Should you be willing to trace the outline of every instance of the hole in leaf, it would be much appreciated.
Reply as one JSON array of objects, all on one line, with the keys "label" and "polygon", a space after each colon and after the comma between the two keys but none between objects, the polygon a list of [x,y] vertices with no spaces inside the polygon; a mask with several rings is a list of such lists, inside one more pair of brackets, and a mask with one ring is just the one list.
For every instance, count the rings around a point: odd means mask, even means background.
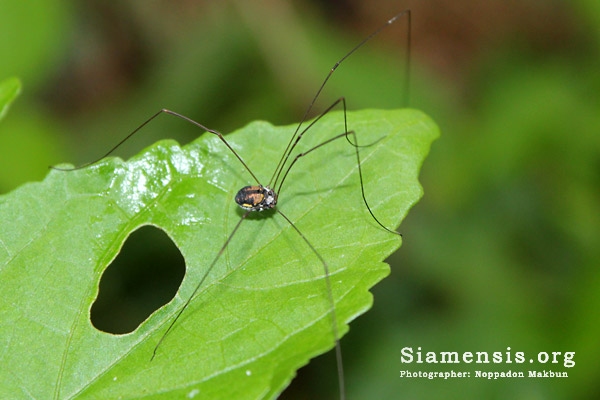
[{"label": "hole in leaf", "polygon": [[91,308],[91,322],[98,329],[109,333],[120,334],[128,333],[133,331],[156,310],[171,300],[175,295],[183,279],[185,272],[185,261],[180,251],[164,231],[153,226],[143,226],[129,235],[120,252],[110,265],[105,270],[101,278],[98,296]]}]

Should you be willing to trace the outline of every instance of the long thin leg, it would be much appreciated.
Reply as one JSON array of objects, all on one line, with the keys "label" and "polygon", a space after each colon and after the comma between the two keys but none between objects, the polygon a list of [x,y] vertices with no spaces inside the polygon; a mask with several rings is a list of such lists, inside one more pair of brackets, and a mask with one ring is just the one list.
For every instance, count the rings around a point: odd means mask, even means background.
[{"label": "long thin leg", "polygon": [[333,65],[311,101],[298,125],[285,150],[281,160],[279,162],[270,181],[274,180],[275,176],[279,174],[290,154],[293,150],[297,142],[296,137],[299,133],[303,124],[307,119],[313,107],[330,78],[340,65],[355,52],[386,28],[406,14],[408,20],[407,49],[407,54],[405,67],[406,73],[405,75],[404,106],[407,106],[409,102],[409,82],[410,80],[409,73],[411,50],[411,9],[406,9],[392,17],[376,30],[360,42],[345,55]]},{"label": "long thin leg", "polygon": [[341,347],[334,301],[328,264],[312,244],[306,237],[285,214],[283,214],[280,210],[276,209],[277,213],[283,217],[305,242],[320,261],[323,266],[325,274],[325,280],[330,308],[330,313],[332,321],[333,331],[335,342],[335,348],[337,369],[340,399],[345,399],[345,389],[343,365]]},{"label": "long thin leg", "polygon": [[[288,174],[294,165],[300,158],[305,156],[327,144],[336,140],[342,137],[346,137],[348,141],[355,149],[362,198],[365,205],[371,216],[382,228],[391,233],[402,236],[401,234],[385,226],[374,214],[367,200],[364,187],[364,182],[359,151],[359,147],[361,147],[358,143],[355,131],[348,131],[346,113],[346,105],[345,98],[342,97],[337,100],[329,107],[316,119],[298,136],[296,140],[300,140],[305,131],[313,125],[334,107],[341,102],[343,106],[344,116],[344,122],[345,132],[337,135],[303,152],[296,155],[285,171],[277,188],[277,193],[281,194],[281,189]],[[354,142],[350,141],[348,138],[349,134],[353,136]]]},{"label": "long thin leg", "polygon": [[217,136],[237,158],[258,184],[260,184],[260,182],[238,153],[233,149],[220,132],[209,128],[200,123],[195,121],[190,118],[176,112],[163,108],[145,121],[134,130],[126,136],[101,157],[95,160],[73,168],[62,168],[51,166],[49,168],[62,171],[69,171],[81,169],[87,167],[96,163],[113,153],[118,148],[158,116],[164,114],[168,114],[184,120],[208,132]]},{"label": "long thin leg", "polygon": [[361,163],[359,152],[359,147],[356,135],[354,131],[347,132],[354,136],[354,143],[350,143],[354,146],[356,155],[360,183],[361,191],[362,198],[364,203],[372,218],[376,221],[378,225],[384,229],[389,232],[397,235],[402,236],[402,234],[385,226],[374,214],[371,208],[368,203],[365,192],[364,185]]},{"label": "long thin leg", "polygon": [[[346,112],[346,105],[344,97],[340,97],[329,106],[307,126],[298,134],[295,134],[295,141],[293,144],[292,151],[298,143],[302,138],[306,132],[335,107],[341,103],[343,104],[344,116]],[[278,166],[278,170],[276,170],[273,179],[269,182],[269,186],[276,188],[276,192],[279,193],[281,188],[283,179],[279,185],[278,184],[282,172],[285,168],[285,166],[291,154],[291,152],[284,155],[281,160]],[[286,170],[284,176],[288,174],[291,164]],[[345,131],[347,131],[347,126],[345,126]]]},{"label": "long thin leg", "polygon": [[151,358],[151,362],[157,354],[157,350],[182,314],[189,305],[206,279],[229,244],[242,223],[251,212],[252,211],[247,211],[242,216],[233,229],[223,245],[203,275],[192,293],[177,313],[175,317],[159,340],[155,347]]},{"label": "long thin leg", "polygon": [[292,161],[289,166],[282,178],[279,186],[277,192],[279,193],[285,181],[285,179],[295,163],[302,157],[307,155],[313,151],[340,138],[345,137],[349,134],[355,132],[344,132],[333,137],[315,146],[304,152],[297,154]]}]

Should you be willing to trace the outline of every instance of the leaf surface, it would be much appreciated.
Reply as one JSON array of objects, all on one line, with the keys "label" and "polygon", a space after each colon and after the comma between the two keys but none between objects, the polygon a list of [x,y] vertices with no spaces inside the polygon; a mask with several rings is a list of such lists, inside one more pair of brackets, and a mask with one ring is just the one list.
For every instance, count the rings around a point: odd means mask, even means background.
[{"label": "leaf surface", "polygon": [[[332,348],[335,342],[323,265],[292,227],[279,214],[264,212],[245,220],[198,292],[150,361],[153,350],[175,315],[192,292],[242,214],[232,199],[241,186],[256,183],[231,152],[213,135],[207,133],[183,148],[173,141],[160,141],[127,162],[111,157],[85,169],[69,172],[51,171],[44,181],[27,184],[0,199],[0,280],[2,287],[0,305],[0,397],[67,398],[105,398],[175,397],[256,399],[276,397],[291,380],[297,369],[313,357]],[[390,272],[383,260],[400,247],[400,238],[380,228],[369,214],[361,198],[355,150],[343,137],[298,160],[279,195],[278,207],[308,239],[328,265],[340,336],[348,330],[346,323],[367,310],[373,302],[368,289]],[[96,330],[90,322],[90,309],[96,297],[102,273],[118,253],[128,235],[142,225],[153,225],[165,231],[180,249],[186,261],[186,275],[176,298],[154,313],[131,334],[114,335]],[[438,129],[428,117],[416,110],[365,110],[348,113],[348,123],[358,134],[366,194],[373,212],[387,227],[396,227],[422,194],[417,174]],[[226,137],[265,186],[296,126],[276,127],[259,120]],[[331,112],[309,130],[296,150],[302,151],[344,131],[342,112]]]}]

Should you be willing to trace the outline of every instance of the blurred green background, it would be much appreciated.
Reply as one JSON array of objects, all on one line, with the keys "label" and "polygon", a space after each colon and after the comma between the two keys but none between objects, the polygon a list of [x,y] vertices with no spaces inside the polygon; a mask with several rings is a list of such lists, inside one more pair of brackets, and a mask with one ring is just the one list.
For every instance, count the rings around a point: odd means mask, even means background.
[{"label": "blurred green background", "polygon": [[[396,13],[409,6],[413,13],[411,81],[411,106],[422,109],[436,120],[442,132],[422,170],[425,196],[400,227],[405,239],[402,248],[390,259],[393,274],[375,288],[375,308],[354,323],[343,344],[349,399],[407,398],[570,399],[600,399],[600,211],[600,2],[594,0],[460,1],[260,1],[56,1],[33,0],[28,2],[0,1],[0,80],[16,75],[23,79],[24,91],[0,125],[0,193],[6,193],[23,183],[44,178],[48,165],[63,162],[78,164],[93,160],[160,108],[167,107],[225,133],[258,118],[282,124],[297,122],[328,69],[357,42]],[[522,351],[529,355],[542,351],[576,351],[574,368],[548,364],[544,368],[569,372],[569,379],[443,380],[399,379],[399,370],[450,370],[453,366],[401,364],[400,351],[406,345],[426,351]],[[406,21],[400,21],[346,62],[333,77],[319,107],[343,95],[352,109],[367,107],[402,108]],[[324,355],[303,370],[282,398],[333,398],[337,387],[333,359]],[[174,138],[185,144],[198,136],[198,130],[175,118],[162,117],[116,153],[127,158],[160,138]],[[459,365],[454,370],[528,370],[528,365]]]}]

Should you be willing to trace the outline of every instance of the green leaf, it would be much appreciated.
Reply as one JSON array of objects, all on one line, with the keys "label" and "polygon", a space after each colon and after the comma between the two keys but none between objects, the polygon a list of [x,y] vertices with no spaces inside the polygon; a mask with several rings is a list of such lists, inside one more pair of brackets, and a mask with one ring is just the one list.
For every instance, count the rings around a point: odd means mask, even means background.
[{"label": "green leaf", "polygon": [[0,82],[0,119],[2,119],[8,110],[9,106],[20,93],[21,89],[21,81],[17,78],[13,77]]},{"label": "green leaf", "polygon": [[[203,399],[226,398],[273,398],[283,390],[299,367],[335,345],[322,263],[282,217],[267,211],[245,221],[195,297],[150,361],[154,348],[242,214],[232,199],[240,186],[255,184],[236,158],[215,136],[207,133],[183,149],[173,141],[160,141],[129,161],[109,158],[87,168],[70,172],[51,171],[43,182],[27,184],[0,199],[0,280],[3,292],[0,307],[0,397],[48,398],[122,398],[186,396]],[[373,298],[367,290],[389,273],[389,266],[382,261],[400,246],[400,238],[380,228],[362,203],[354,149],[343,137],[301,158],[288,177],[279,197],[278,208],[291,219],[328,264],[340,335],[348,330],[346,323],[369,309]],[[176,298],[150,316],[132,334],[114,335],[95,330],[88,314],[97,293],[101,274],[118,252],[128,235],[143,224],[160,227],[173,239],[186,259],[187,273]],[[387,226],[395,228],[423,193],[416,177],[438,128],[418,110],[366,110],[348,113],[348,123],[358,134],[366,193],[373,212]],[[265,122],[255,122],[226,137],[265,186],[295,126],[274,127]],[[297,150],[305,150],[343,131],[342,112],[331,112],[306,133]]]}]

